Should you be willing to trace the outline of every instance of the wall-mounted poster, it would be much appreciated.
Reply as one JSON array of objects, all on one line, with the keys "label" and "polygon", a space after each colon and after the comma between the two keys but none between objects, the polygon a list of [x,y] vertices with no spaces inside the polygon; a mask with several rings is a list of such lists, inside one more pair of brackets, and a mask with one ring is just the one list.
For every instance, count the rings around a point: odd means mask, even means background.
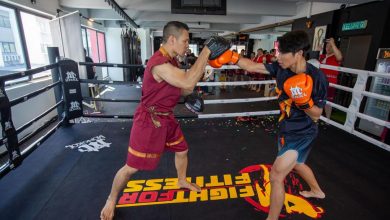
[{"label": "wall-mounted poster", "polygon": [[326,25],[324,26],[319,26],[315,28],[315,30],[313,40],[313,44],[312,51],[319,51],[321,55],[323,50],[324,44],[324,42],[326,34],[327,27]]}]

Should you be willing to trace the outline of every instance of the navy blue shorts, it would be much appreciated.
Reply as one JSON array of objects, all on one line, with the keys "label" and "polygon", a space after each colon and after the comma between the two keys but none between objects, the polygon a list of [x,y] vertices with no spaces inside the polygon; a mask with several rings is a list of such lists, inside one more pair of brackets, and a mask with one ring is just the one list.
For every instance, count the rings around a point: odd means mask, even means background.
[{"label": "navy blue shorts", "polygon": [[291,150],[295,150],[298,154],[297,163],[305,163],[306,160],[310,152],[311,148],[311,144],[314,139],[317,135],[311,135],[309,136],[305,136],[301,138],[297,139],[289,139],[282,137],[278,137],[278,147],[279,151],[277,155],[278,156],[279,156],[283,155],[286,151]]}]

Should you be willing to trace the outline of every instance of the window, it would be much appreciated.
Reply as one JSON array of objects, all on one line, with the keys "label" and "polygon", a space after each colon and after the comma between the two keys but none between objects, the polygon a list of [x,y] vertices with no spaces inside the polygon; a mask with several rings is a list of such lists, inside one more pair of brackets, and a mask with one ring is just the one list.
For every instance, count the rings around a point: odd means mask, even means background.
[{"label": "window", "polygon": [[99,60],[99,56],[97,42],[97,38],[96,31],[91,29],[87,29],[88,37],[88,41],[90,48],[90,56],[94,62],[98,62]]},{"label": "window", "polygon": [[[83,28],[81,30],[82,37],[82,41],[85,49],[89,48],[88,47],[87,39],[86,30],[87,29]],[[89,51],[87,50],[86,49],[87,53],[86,55],[89,56]]]},{"label": "window", "polygon": [[99,62],[105,62],[107,61],[106,57],[105,44],[105,37],[104,33],[98,32],[97,31],[98,41],[99,58]]},{"label": "window", "polygon": [[5,42],[2,43],[2,48],[4,53],[10,53],[10,50],[9,43]]},{"label": "window", "polygon": [[231,45],[233,46],[229,49],[232,50],[236,50],[238,54],[239,53],[240,53],[242,49],[246,50],[246,46],[244,45]]},{"label": "window", "polygon": [[196,44],[189,44],[189,49],[191,49],[192,53],[194,53],[195,56],[198,56],[198,45]]},{"label": "window", "polygon": [[16,51],[15,44],[13,43],[9,43],[9,48],[11,53],[16,53]]},{"label": "window", "polygon": [[11,26],[10,21],[8,16],[4,16],[3,13],[0,12],[0,27],[6,28],[10,28]]},{"label": "window", "polygon": [[[51,32],[50,34],[49,20],[26,12],[21,12],[21,18],[25,35],[26,43],[29,59],[31,66],[31,68],[35,68],[49,64],[49,61],[47,51],[48,46],[52,45]],[[51,71],[49,70],[44,72],[38,73],[33,75],[33,78],[51,75]]]},{"label": "window", "polygon": [[82,39],[84,47],[85,48],[87,52],[87,56],[91,57],[94,62],[105,62],[107,61],[105,44],[105,34],[102,32],[94,30],[89,28],[85,28],[83,27],[81,31],[82,31]]},{"label": "window", "polygon": [[12,42],[1,42],[2,48],[3,53],[16,53],[16,51],[15,44]]},{"label": "window", "polygon": [[[21,39],[20,37],[19,28],[16,18],[16,13],[14,9],[8,7],[0,6],[0,23],[1,37],[0,39],[5,39],[1,41],[0,56],[0,75],[6,75],[14,72],[26,70],[27,66],[25,61],[25,57]],[[17,59],[12,59],[12,57],[17,57]]]}]

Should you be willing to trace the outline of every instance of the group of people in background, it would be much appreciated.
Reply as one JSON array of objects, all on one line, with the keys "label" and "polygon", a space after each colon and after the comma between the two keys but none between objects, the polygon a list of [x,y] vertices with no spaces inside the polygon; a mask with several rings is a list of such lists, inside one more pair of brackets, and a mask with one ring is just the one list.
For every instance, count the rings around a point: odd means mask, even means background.
[{"label": "group of people in background", "polygon": [[[243,81],[273,80],[266,74],[254,73],[246,71],[242,69],[233,69],[231,70],[221,70],[219,75],[216,77],[216,73],[212,70],[206,70],[204,77],[199,81],[206,82],[214,82],[216,78],[222,82]],[[343,57],[333,38],[325,39],[325,46],[324,54],[322,54],[318,57],[318,61],[322,64],[336,66],[340,66]],[[267,64],[277,61],[276,49],[272,49],[269,51],[260,48],[255,52],[247,53],[246,49],[241,49],[240,53],[240,57],[249,58],[252,62]],[[263,85],[253,84],[253,85],[244,86],[252,91],[265,94],[263,96],[275,96],[276,94],[274,90],[275,84],[267,84]],[[187,49],[185,56],[181,58],[179,63],[182,68],[190,68],[196,62],[197,58],[191,49]],[[321,69],[325,74],[329,83],[337,84],[339,72],[338,71],[321,68]],[[197,90],[202,96],[213,95],[215,94],[215,87],[202,86],[204,87],[198,87]],[[332,87],[329,87],[327,93],[327,100],[333,102],[335,101],[336,89]],[[326,105],[324,110],[326,118],[330,118],[332,110],[331,105]],[[221,91],[226,91],[227,87],[225,86],[220,86]],[[246,117],[240,117],[240,120],[244,120]],[[321,52],[324,48],[317,48]],[[233,49],[236,53],[238,51]]]}]

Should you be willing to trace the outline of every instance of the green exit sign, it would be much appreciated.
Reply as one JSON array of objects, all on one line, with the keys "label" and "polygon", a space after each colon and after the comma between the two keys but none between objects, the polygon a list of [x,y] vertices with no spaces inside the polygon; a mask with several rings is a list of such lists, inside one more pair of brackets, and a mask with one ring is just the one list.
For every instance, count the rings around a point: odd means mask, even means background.
[{"label": "green exit sign", "polygon": [[359,21],[355,22],[345,23],[342,25],[342,31],[348,31],[352,30],[365,29],[367,26],[367,20],[363,20],[365,21]]}]

